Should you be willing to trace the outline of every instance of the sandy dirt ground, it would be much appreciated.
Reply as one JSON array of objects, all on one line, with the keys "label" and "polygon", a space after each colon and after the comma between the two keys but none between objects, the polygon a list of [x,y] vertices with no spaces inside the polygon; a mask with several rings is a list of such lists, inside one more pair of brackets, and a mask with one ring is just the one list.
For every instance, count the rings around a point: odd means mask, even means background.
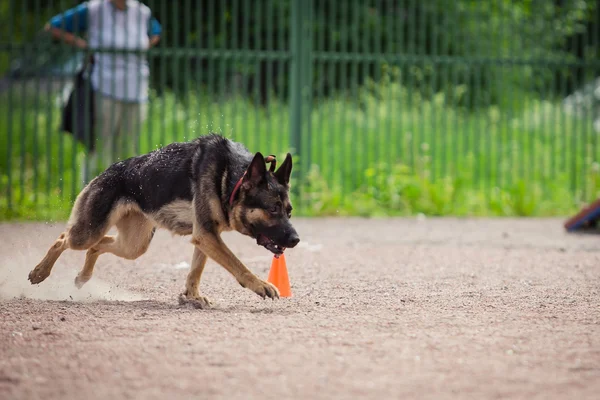
[{"label": "sandy dirt ground", "polygon": [[[401,219],[393,220],[323,219],[295,221],[303,242],[286,253],[294,297],[276,301],[264,300],[244,289],[220,267],[209,261],[200,288],[215,304],[209,311],[178,304],[192,253],[190,241],[159,230],[147,254],[132,262],[109,255],[100,256],[93,279],[79,291],[71,283],[84,260],[84,252],[65,252],[50,277],[39,286],[30,286],[26,276],[61,231],[63,224],[0,224],[0,399],[335,399],[365,398],[582,399],[600,399],[600,236],[566,235],[559,220],[505,220]],[[250,239],[236,234],[225,234],[225,241],[255,273],[266,279],[272,257]]]}]

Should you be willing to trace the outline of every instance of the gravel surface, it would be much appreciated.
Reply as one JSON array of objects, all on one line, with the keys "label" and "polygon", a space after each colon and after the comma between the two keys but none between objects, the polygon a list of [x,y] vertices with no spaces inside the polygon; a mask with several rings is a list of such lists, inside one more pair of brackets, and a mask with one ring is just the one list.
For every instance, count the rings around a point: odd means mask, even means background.
[{"label": "gravel surface", "polygon": [[[0,399],[222,399],[455,398],[598,399],[600,391],[600,237],[591,235],[566,235],[561,220],[415,219],[300,219],[295,222],[303,242],[285,253],[294,297],[275,301],[264,300],[244,289],[220,267],[209,260],[200,290],[214,302],[212,310],[200,310],[178,303],[193,250],[188,238],[175,237],[159,230],[148,252],[133,262],[102,254],[91,282],[78,291],[72,282],[84,259],[84,252],[66,251],[58,261],[51,276],[39,286],[30,286],[26,277],[63,229],[63,224],[0,224]],[[233,233],[223,236],[232,249],[257,275],[266,279],[272,257],[250,239]]]}]

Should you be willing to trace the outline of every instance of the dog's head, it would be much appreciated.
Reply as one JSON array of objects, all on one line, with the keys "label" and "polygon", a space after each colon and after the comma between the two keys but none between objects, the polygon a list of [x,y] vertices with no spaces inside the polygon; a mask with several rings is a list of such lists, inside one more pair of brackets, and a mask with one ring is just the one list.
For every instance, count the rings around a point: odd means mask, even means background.
[{"label": "dog's head", "polygon": [[234,229],[241,233],[252,237],[257,240],[257,244],[263,246],[275,254],[281,254],[285,248],[294,248],[300,240],[298,235],[291,223],[292,205],[289,198],[289,182],[292,169],[292,156],[288,153],[284,161],[277,170],[267,170],[265,159],[261,153],[256,153],[243,178],[239,190],[238,200],[233,204],[232,213],[232,224]]}]

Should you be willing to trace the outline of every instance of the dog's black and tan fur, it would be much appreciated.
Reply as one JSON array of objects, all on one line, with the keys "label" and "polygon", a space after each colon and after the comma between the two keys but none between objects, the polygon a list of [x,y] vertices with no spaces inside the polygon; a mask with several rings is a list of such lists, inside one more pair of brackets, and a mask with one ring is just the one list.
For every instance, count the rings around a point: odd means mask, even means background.
[{"label": "dog's black and tan fur", "polygon": [[[91,278],[96,261],[101,253],[110,253],[128,259],[135,259],[145,253],[153,237],[156,228],[164,228],[178,235],[191,235],[194,251],[183,297],[201,307],[210,306],[210,301],[199,293],[199,283],[207,258],[210,257],[231,273],[240,284],[262,297],[276,298],[280,295],[274,286],[260,279],[244,266],[219,237],[222,232],[234,230],[256,239],[258,244],[277,254],[296,245],[300,240],[290,221],[292,207],[288,195],[292,161],[290,154],[276,171],[267,170],[265,159],[260,153],[252,154],[240,144],[217,135],[211,134],[186,143],[175,143],[150,153],[115,163],[86,186],[76,200],[65,232],[61,234],[44,258],[29,274],[31,284],[38,284],[49,276],[53,266],[64,250],[87,250],[84,266],[74,281],[79,288]],[[116,236],[105,235],[114,226],[119,230]],[[239,190],[234,189],[241,178]]]}]

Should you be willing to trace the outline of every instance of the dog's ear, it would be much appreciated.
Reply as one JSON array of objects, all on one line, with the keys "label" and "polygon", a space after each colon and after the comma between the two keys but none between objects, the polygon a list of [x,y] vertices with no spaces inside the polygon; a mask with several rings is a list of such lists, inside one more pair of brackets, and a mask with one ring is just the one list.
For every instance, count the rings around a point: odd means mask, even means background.
[{"label": "dog's ear", "polygon": [[286,157],[284,161],[274,174],[279,183],[288,187],[289,183],[292,170],[292,157],[290,153],[287,153]]},{"label": "dog's ear", "polygon": [[266,166],[265,160],[263,156],[260,152],[257,152],[254,157],[248,168],[247,172],[243,180],[244,186],[247,188],[258,186],[259,184],[265,180],[267,171]]}]

